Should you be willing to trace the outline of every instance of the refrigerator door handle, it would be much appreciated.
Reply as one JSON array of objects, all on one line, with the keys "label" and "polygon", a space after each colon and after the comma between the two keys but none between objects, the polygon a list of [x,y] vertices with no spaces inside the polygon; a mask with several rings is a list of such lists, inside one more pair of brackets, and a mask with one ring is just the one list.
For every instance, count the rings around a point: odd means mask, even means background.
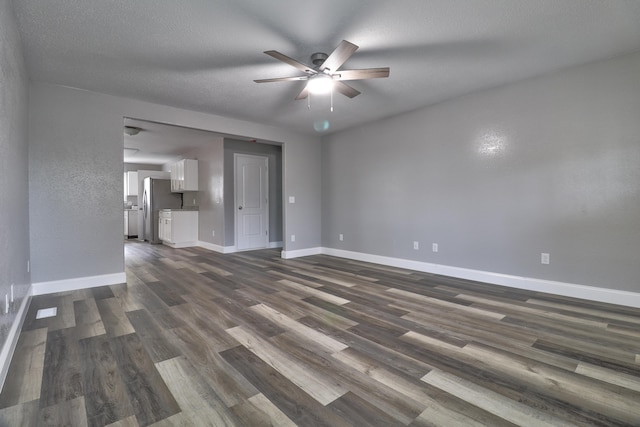
[{"label": "refrigerator door handle", "polygon": [[145,218],[147,215],[147,191],[145,187],[143,194],[143,214]]}]

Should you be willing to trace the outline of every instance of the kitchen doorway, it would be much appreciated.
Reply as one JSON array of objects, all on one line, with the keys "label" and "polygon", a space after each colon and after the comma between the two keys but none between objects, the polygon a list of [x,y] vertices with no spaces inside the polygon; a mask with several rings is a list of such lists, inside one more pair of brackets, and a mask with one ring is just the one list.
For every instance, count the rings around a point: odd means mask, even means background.
[{"label": "kitchen doorway", "polygon": [[[124,172],[141,171],[151,171],[156,174],[169,173],[172,164],[181,159],[194,159],[198,161],[198,191],[184,195],[185,207],[198,209],[198,246],[226,253],[261,247],[282,248],[284,227],[283,212],[283,147],[280,143],[233,135],[220,134],[210,131],[126,117],[123,120],[124,133]],[[239,242],[236,217],[234,159],[236,153],[268,158],[268,170],[266,179],[268,199],[266,216],[262,219],[266,238],[265,243],[258,246],[254,243]],[[129,205],[141,204],[129,195]],[[249,223],[242,233],[253,232]],[[142,172],[138,178],[145,176]]]}]

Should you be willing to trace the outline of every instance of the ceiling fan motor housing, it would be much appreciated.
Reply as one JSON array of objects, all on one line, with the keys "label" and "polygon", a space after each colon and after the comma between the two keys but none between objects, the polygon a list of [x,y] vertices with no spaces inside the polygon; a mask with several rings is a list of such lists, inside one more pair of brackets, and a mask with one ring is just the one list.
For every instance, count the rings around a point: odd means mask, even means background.
[{"label": "ceiling fan motor housing", "polygon": [[317,52],[311,55],[311,62],[313,63],[316,68],[320,67],[325,61],[328,57],[327,53]]}]

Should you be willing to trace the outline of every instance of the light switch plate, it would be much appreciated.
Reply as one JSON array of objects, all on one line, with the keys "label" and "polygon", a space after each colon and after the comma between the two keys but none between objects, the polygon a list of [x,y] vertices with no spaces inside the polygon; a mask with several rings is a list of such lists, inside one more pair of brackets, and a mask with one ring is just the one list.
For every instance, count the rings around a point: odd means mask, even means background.
[{"label": "light switch plate", "polygon": [[289,202],[290,204],[294,204],[295,202],[295,196],[289,196]]}]

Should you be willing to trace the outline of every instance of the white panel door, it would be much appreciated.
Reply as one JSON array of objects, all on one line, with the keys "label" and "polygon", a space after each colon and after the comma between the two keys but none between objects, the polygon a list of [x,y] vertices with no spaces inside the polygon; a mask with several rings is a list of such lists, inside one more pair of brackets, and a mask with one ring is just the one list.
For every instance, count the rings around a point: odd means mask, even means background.
[{"label": "white panel door", "polygon": [[268,157],[240,154],[234,154],[235,166],[236,236],[236,249],[241,250],[266,248],[268,244]]}]

